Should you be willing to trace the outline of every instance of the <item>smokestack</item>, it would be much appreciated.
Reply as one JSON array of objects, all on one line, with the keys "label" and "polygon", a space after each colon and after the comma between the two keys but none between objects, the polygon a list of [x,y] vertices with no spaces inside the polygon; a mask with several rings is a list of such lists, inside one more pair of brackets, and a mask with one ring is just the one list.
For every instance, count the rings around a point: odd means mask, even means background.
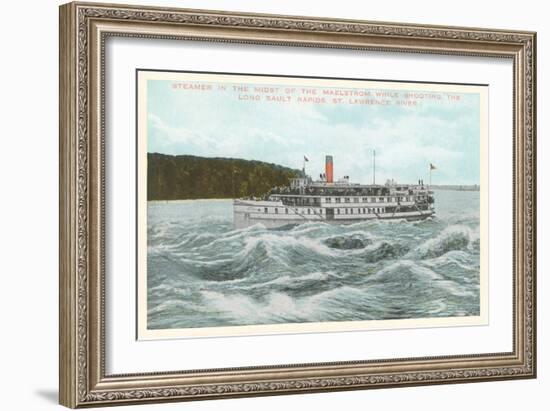
[{"label": "smokestack", "polygon": [[326,172],[326,182],[329,183],[333,183],[333,160],[332,156],[328,155],[326,157],[326,162],[325,166]]}]

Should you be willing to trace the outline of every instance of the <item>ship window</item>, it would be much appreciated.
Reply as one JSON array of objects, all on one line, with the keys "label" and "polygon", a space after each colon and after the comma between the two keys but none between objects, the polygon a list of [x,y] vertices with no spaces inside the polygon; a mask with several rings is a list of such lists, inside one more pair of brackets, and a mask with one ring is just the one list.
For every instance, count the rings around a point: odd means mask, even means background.
[{"label": "ship window", "polygon": [[322,211],[324,210],[320,209],[319,210],[319,214],[322,214]]},{"label": "ship window", "polygon": [[311,214],[311,209],[308,208],[308,214]]},{"label": "ship window", "polygon": [[353,214],[354,213],[354,209],[352,209],[354,208],[350,209],[350,214]]},{"label": "ship window", "polygon": [[341,203],[341,198],[337,198],[335,199],[336,203]]},{"label": "ship window", "polygon": [[379,197],[379,201],[382,202],[384,202],[384,197]]},{"label": "ship window", "polygon": [[368,198],[367,197],[363,197],[362,200],[362,202],[366,203],[367,201],[368,203]]},{"label": "ship window", "polygon": [[370,213],[372,213],[372,208],[369,208],[368,211]]},{"label": "ship window", "polygon": [[331,198],[326,198],[325,201],[327,203],[331,203]]},{"label": "ship window", "polygon": [[275,208],[275,213],[278,214],[278,208]]},{"label": "ship window", "polygon": [[345,214],[348,214],[348,210],[346,207],[345,212]]},{"label": "ship window", "polygon": [[350,198],[345,198],[345,203],[350,203]]},{"label": "ship window", "polygon": [[288,212],[288,208],[285,208],[285,214],[288,214],[289,210]]},{"label": "ship window", "polygon": [[337,212],[337,214],[340,214],[340,210],[338,207]]},{"label": "ship window", "polygon": [[359,202],[359,198],[355,197],[357,198],[354,198],[354,203],[358,203]]},{"label": "ship window", "polygon": [[266,206],[264,209],[264,213],[268,213],[268,209]]},{"label": "ship window", "polygon": [[366,214],[366,210],[367,209],[363,208],[363,214]]}]

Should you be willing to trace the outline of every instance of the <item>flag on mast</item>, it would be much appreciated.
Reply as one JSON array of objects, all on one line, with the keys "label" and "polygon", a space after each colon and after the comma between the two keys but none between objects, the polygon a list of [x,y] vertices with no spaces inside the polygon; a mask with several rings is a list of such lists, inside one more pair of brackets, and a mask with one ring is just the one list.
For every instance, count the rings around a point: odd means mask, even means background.
[{"label": "flag on mast", "polygon": [[433,185],[432,184],[432,170],[435,170],[436,168],[436,166],[431,163],[430,162],[429,179],[429,186]]},{"label": "flag on mast", "polygon": [[309,160],[304,154],[304,161],[309,162]]}]

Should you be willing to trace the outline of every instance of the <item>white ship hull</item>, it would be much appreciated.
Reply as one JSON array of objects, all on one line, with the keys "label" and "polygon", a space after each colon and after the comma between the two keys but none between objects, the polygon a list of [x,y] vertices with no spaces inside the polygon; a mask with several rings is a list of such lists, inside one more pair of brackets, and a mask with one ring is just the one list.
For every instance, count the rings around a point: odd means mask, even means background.
[{"label": "white ship hull", "polygon": [[418,209],[410,210],[415,207],[413,202],[401,204],[408,211],[400,211],[400,207],[388,207],[384,204],[378,204],[372,203],[367,206],[363,204],[352,204],[316,207],[298,206],[285,206],[282,201],[260,200],[248,200],[238,199],[233,202],[234,225],[236,229],[244,228],[257,224],[261,224],[268,228],[273,228],[309,222],[323,222],[333,224],[352,224],[364,221],[378,220],[403,219],[412,221],[425,219],[435,214],[433,207],[424,210]]}]

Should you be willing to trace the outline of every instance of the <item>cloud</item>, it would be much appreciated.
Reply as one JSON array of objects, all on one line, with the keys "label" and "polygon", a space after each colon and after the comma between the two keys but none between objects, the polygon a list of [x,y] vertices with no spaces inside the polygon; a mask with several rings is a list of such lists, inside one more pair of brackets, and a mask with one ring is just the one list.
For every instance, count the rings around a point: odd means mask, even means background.
[{"label": "cloud", "polygon": [[210,142],[208,138],[195,131],[189,130],[183,127],[175,127],[167,125],[160,117],[152,113],[149,113],[148,118],[148,125],[153,133],[158,134],[161,138],[161,144],[169,145],[175,143],[188,143],[197,144],[201,142],[206,143]]},{"label": "cloud", "polygon": [[315,176],[323,172],[325,154],[334,155],[336,176],[348,175],[356,182],[372,182],[372,150],[377,150],[377,182],[383,182],[387,177],[408,183],[427,176],[429,162],[437,164],[439,183],[477,183],[479,178],[479,99],[466,98],[453,109],[435,102],[427,102],[416,108],[391,106],[336,106],[295,103],[237,101],[232,95],[216,94],[202,94],[197,96],[184,93],[172,93],[168,90],[149,100],[149,150],[176,154],[191,154],[205,156],[222,156],[261,160],[302,169],[304,154],[311,160],[306,165],[308,173]]}]

